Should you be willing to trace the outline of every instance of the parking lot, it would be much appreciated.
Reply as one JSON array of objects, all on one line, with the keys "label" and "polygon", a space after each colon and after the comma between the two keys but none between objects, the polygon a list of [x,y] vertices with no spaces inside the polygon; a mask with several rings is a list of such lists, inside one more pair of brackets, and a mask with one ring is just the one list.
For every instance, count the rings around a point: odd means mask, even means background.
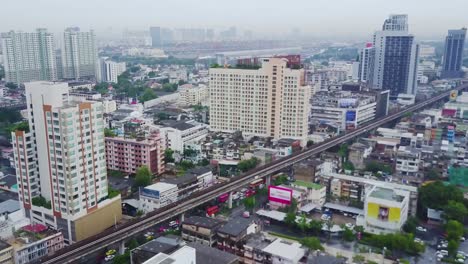
[{"label": "parking lot", "polygon": [[[355,226],[356,220],[349,216],[344,216],[343,214],[339,213],[333,213],[332,215],[332,219],[331,219],[334,223],[338,225],[342,225],[347,223],[351,223]],[[310,218],[317,220],[322,220],[321,217],[323,213],[319,212],[314,212],[310,214]]]}]

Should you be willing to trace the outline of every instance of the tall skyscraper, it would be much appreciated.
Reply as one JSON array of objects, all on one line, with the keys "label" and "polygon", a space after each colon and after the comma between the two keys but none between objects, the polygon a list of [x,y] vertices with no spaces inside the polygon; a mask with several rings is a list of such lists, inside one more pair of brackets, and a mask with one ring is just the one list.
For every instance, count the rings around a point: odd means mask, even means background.
[{"label": "tall skyscraper", "polygon": [[449,30],[446,39],[445,43],[445,47],[443,59],[443,67],[441,75],[442,78],[462,78],[464,74],[461,69],[463,58],[463,53],[467,28],[463,28],[458,30]]},{"label": "tall skyscraper", "polygon": [[152,41],[152,47],[157,48],[161,48],[162,46],[162,35],[161,28],[159,27],[150,27],[150,34]]},{"label": "tall skyscraper", "polygon": [[88,32],[81,32],[79,28],[75,27],[71,28],[67,28],[64,33],[63,37],[64,37],[62,52],[63,79],[77,79],[94,77],[96,72],[97,50],[94,32],[92,30]]},{"label": "tall skyscraper", "polygon": [[286,138],[301,139],[304,143],[308,134],[308,116],[310,107],[309,102],[311,94],[311,88],[305,85],[305,74],[303,69],[291,69],[287,67],[288,59],[280,58],[263,59],[261,68],[257,69],[212,68],[209,70],[210,82],[210,126],[212,130],[228,132],[241,131],[245,134],[271,137],[275,139]]},{"label": "tall skyscraper", "polygon": [[18,84],[31,81],[44,80],[57,80],[57,72],[55,54],[55,43],[53,34],[48,33],[46,29],[37,29],[36,32],[29,33],[12,31],[1,34],[2,44],[2,48],[5,72],[5,78],[7,82],[12,82]]},{"label": "tall skyscraper", "polygon": [[360,53],[359,61],[358,80],[362,82],[368,82],[371,78],[372,73],[373,69],[374,58],[375,54],[375,50],[372,44],[373,43],[367,43],[365,48],[362,49]]},{"label": "tall skyscraper", "polygon": [[396,96],[401,93],[406,94],[416,94],[417,84],[418,45],[415,43],[414,36],[408,33],[407,15],[391,15],[383,24],[383,30],[375,32],[373,39],[373,44],[375,51],[371,86],[376,89],[390,90],[390,96]]},{"label": "tall skyscraper", "polygon": [[25,83],[29,127],[31,131],[18,131],[12,132],[12,137],[19,196],[21,205],[26,215],[32,222],[40,223],[63,232],[65,239],[69,242],[78,241],[98,233],[111,226],[121,218],[120,198],[107,199],[108,194],[104,134],[103,107],[101,102],[86,102],[76,103],[69,100],[67,83],[61,83],[40,81],[36,82]]}]

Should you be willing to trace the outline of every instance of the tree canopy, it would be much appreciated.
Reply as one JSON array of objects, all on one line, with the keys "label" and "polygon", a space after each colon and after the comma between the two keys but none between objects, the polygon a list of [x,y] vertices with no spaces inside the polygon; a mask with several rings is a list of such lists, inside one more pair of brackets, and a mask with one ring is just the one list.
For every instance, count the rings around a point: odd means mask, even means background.
[{"label": "tree canopy", "polygon": [[147,166],[145,165],[144,165],[137,169],[135,180],[135,185],[139,187],[144,187],[150,185],[152,181],[152,176],[151,172]]},{"label": "tree canopy", "polygon": [[323,246],[321,245],[320,240],[316,237],[308,237],[304,238],[300,241],[302,245],[311,250],[324,250]]},{"label": "tree canopy", "polygon": [[455,220],[463,223],[465,218],[468,213],[468,211],[464,204],[460,202],[452,201],[454,200],[449,200],[447,205],[445,206],[443,210],[444,210],[443,217],[447,220]]},{"label": "tree canopy", "polygon": [[418,197],[418,214],[420,217],[425,219],[427,216],[427,208],[436,209],[441,210],[445,208],[449,201],[463,203],[464,199],[463,194],[457,187],[453,185],[449,185],[445,186],[441,181],[437,181],[432,183],[427,184],[419,188]]},{"label": "tree canopy", "polygon": [[238,169],[242,172],[246,172],[250,170],[251,169],[255,168],[259,162],[259,161],[257,158],[253,157],[247,160],[243,160],[238,163]]},{"label": "tree canopy", "polygon": [[157,98],[157,96],[155,92],[150,88],[145,88],[144,92],[143,93],[139,98],[140,103],[141,102],[144,102]]}]

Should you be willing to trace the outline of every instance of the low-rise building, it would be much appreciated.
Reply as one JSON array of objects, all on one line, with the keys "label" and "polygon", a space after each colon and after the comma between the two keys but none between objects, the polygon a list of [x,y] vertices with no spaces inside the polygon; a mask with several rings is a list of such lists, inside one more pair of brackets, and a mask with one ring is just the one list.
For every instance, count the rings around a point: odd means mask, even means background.
[{"label": "low-rise building", "polygon": [[421,151],[411,147],[405,146],[400,146],[396,154],[396,167],[395,167],[397,174],[401,176],[412,177],[419,177],[419,168],[421,161]]},{"label": "low-rise building", "polygon": [[290,184],[292,186],[296,188],[301,189],[305,191],[305,201],[303,202],[304,206],[308,204],[311,204],[318,208],[321,208],[324,204],[326,200],[326,186],[318,184],[311,182],[297,180]]},{"label": "low-rise building", "polygon": [[351,163],[353,164],[356,169],[364,169],[365,167],[365,159],[370,155],[372,151],[372,147],[362,143],[357,142],[355,143],[354,143],[348,148],[349,152],[348,158]]},{"label": "low-rise building", "polygon": [[179,86],[178,91],[180,95],[178,103],[182,106],[202,105],[207,103],[209,96],[208,86],[204,85],[200,84],[200,85],[194,87],[192,84],[184,84],[186,85]]},{"label": "low-rise building", "polygon": [[302,247],[300,243],[287,241],[280,239],[276,239],[269,245],[263,249],[264,254],[268,254],[272,264],[291,264],[298,263],[305,256],[306,250]]},{"label": "low-rise building", "polygon": [[169,148],[180,153],[183,153],[185,144],[198,142],[205,138],[208,134],[208,129],[207,125],[191,120],[192,121],[168,121],[163,124],[166,126],[159,128],[165,145],[165,148]]},{"label": "low-rise building", "polygon": [[158,132],[154,132],[146,138],[107,137],[105,138],[106,152],[107,168],[110,170],[114,170],[132,174],[132,173],[136,173],[139,167],[146,165],[154,175],[163,173],[165,169],[164,162],[164,147],[161,140],[160,134]]},{"label": "low-rise building", "polygon": [[179,199],[178,194],[179,190],[177,185],[163,182],[159,182],[140,189],[139,197],[140,199],[141,209],[146,213],[150,212],[170,204],[175,203]]},{"label": "low-rise building", "polygon": [[239,217],[231,219],[217,230],[218,241],[217,242],[217,247],[222,250],[229,252],[236,255],[243,255],[244,247],[247,235],[252,234],[258,232],[259,227],[252,219]]},{"label": "low-rise building", "polygon": [[197,216],[192,216],[187,218],[182,222],[182,226],[181,230],[183,239],[188,241],[197,242],[210,247],[216,245],[217,241],[217,229],[224,223],[217,219],[213,218]]},{"label": "low-rise building", "polygon": [[0,241],[0,263],[3,264],[13,264],[15,263],[14,258],[14,252],[13,247],[9,244],[1,240]]},{"label": "low-rise building", "polygon": [[399,232],[406,221],[408,216],[408,212],[410,195],[408,191],[375,186],[368,194],[365,201],[364,216],[359,216],[357,222],[358,225],[362,225],[366,231],[377,234],[382,233],[390,233]]},{"label": "low-rise building", "polygon": [[30,225],[25,227],[19,231],[14,239],[9,240],[15,252],[15,264],[25,264],[30,263],[42,257],[54,254],[57,251],[65,247],[63,234],[59,231],[49,230],[47,227],[40,224],[36,224],[34,225]]},{"label": "low-rise building", "polygon": [[375,94],[360,93],[345,91],[336,91],[334,92],[319,92],[314,95],[311,100],[311,110],[309,118],[312,124],[328,124],[343,130],[350,130],[355,129],[372,120],[376,117],[377,102]]}]

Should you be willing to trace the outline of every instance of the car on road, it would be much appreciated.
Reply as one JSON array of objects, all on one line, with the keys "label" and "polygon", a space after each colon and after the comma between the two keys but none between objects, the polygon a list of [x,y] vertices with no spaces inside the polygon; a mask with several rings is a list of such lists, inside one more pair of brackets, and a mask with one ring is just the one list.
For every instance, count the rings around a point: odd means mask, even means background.
[{"label": "car on road", "polygon": [[115,249],[111,249],[106,252],[106,256],[115,255],[117,251]]},{"label": "car on road", "polygon": [[350,223],[346,223],[345,225],[347,228],[352,230],[352,228],[353,230],[355,226],[353,225],[355,224]]},{"label": "car on road", "polygon": [[456,262],[460,263],[464,263],[466,261],[464,259],[460,258],[455,260],[457,261]]},{"label": "car on road", "polygon": [[116,255],[109,255],[105,257],[105,261],[107,262],[112,260],[115,256]]},{"label": "car on road", "polygon": [[437,249],[446,249],[448,247],[448,243],[439,243],[441,244],[437,245]]},{"label": "car on road", "polygon": [[441,254],[445,256],[448,256],[448,251],[446,250],[440,250],[435,253],[440,254]]},{"label": "car on road", "polygon": [[458,250],[457,255],[463,255],[466,259],[467,255],[464,251],[459,251]]},{"label": "car on road", "polygon": [[427,230],[427,229],[421,226],[416,227],[416,230],[422,232],[426,232]]},{"label": "car on road", "polygon": [[460,240],[462,242],[464,242],[466,240],[465,237],[461,237]]},{"label": "car on road", "polygon": [[169,227],[174,229],[178,228],[179,224],[178,221],[172,221],[170,222],[169,223]]}]

